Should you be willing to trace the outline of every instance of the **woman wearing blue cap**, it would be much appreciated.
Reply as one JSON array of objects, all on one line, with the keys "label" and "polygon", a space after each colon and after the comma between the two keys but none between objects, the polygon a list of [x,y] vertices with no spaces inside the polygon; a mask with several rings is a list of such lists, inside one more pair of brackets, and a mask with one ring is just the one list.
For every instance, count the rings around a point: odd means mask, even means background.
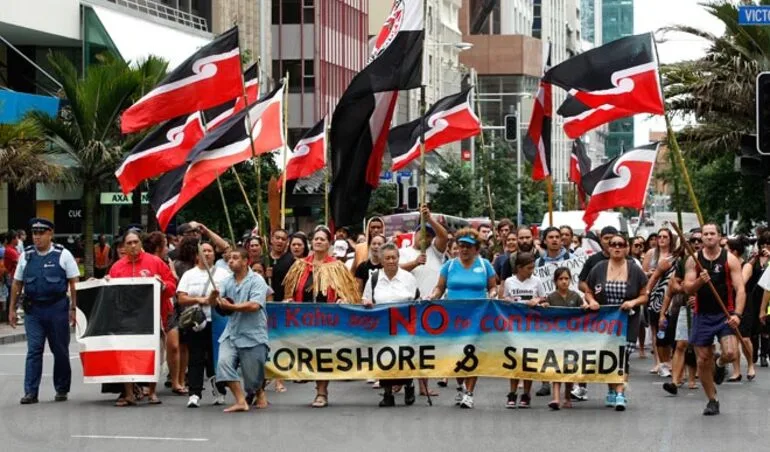
[{"label": "woman wearing blue cap", "polygon": [[[489,261],[479,256],[480,240],[479,232],[471,228],[462,228],[455,235],[459,248],[459,256],[445,263],[441,268],[439,279],[429,298],[433,300],[439,299],[446,293],[446,299],[472,300],[477,299],[497,298],[497,292],[496,275],[494,269]],[[462,381],[458,379],[458,392],[455,400],[457,405],[463,408],[473,408],[473,394],[478,377],[468,377]]]}]

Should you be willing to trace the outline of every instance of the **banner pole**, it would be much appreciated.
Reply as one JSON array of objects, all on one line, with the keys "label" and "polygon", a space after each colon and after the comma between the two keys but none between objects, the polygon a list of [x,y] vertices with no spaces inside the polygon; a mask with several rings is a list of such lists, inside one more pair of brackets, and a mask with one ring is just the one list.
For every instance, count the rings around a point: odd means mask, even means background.
[{"label": "banner pole", "polygon": [[[284,90],[284,104],[283,112],[284,118],[283,131],[285,139],[285,145],[283,150],[283,167],[284,177],[282,178],[281,201],[281,228],[286,229],[286,192],[287,180],[286,173],[289,149],[287,140],[288,136],[288,90]],[[288,86],[289,82],[289,72],[285,72],[284,86]]]},{"label": "banner pole", "polygon": [[421,239],[420,247],[423,254],[425,253],[427,244],[425,243],[426,231],[426,220],[422,213],[422,209],[426,204],[426,188],[427,190],[426,177],[425,150],[425,127],[424,127],[426,108],[426,88],[424,83],[420,87],[420,172],[420,203],[419,207],[420,211]]}]

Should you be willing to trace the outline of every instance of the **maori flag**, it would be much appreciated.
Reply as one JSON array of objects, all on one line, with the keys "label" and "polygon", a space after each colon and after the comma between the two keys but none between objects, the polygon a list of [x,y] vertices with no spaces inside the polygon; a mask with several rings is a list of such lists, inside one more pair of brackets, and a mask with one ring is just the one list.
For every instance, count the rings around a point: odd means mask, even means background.
[{"label": "maori flag", "polygon": [[79,345],[85,383],[121,383],[157,381],[160,374],[160,283],[153,278],[113,278],[108,282],[103,279],[77,283],[76,339]]},{"label": "maori flag", "polygon": [[[203,111],[202,113],[208,130],[213,130],[234,114],[242,110],[246,104],[243,97],[242,93],[239,93],[238,97],[213,108]],[[259,69],[256,62],[243,72],[244,83],[249,104],[256,102],[259,98],[260,87],[259,82]]]},{"label": "maori flag", "polygon": [[570,138],[575,138],[603,124],[625,117],[641,113],[664,114],[664,101],[660,84],[659,68],[653,33],[647,33],[622,38],[573,57],[547,71],[543,79],[566,90],[570,95],[557,112],[569,120],[565,123],[565,131]]},{"label": "maori flag", "polygon": [[586,225],[586,230],[590,229],[601,211],[622,207],[640,209],[644,206],[656,159],[659,144],[655,143],[632,149],[620,155],[609,162],[593,170],[582,178],[583,186],[586,192],[591,195],[588,205],[585,210],[583,219]]},{"label": "maori flag", "polygon": [[[233,165],[243,162],[252,156],[251,139],[254,144],[254,151],[257,155],[269,152],[285,146],[285,138],[283,134],[283,99],[284,87],[280,86],[254,104],[227,119],[223,124],[207,134],[190,153],[186,160],[187,164],[168,173],[159,179],[150,192],[150,202],[157,215],[160,228],[165,230],[173,216],[185,205]],[[249,116],[251,120],[251,129],[249,129]]]},{"label": "maori flag", "polygon": [[591,161],[587,154],[585,144],[578,138],[573,141],[570,163],[569,176],[569,181],[570,181],[576,184],[581,209],[585,209],[586,193],[583,187],[582,177],[590,172],[591,168]]},{"label": "maori flag", "polygon": [[[551,174],[551,154],[552,144],[551,140],[553,108],[552,93],[552,85],[543,79],[541,79],[537,93],[528,129],[523,146],[524,155],[532,165],[532,179],[536,181],[547,179]],[[551,45],[549,41],[544,52],[545,57],[544,73],[548,71],[551,65]]]},{"label": "maori flag", "polygon": [[123,133],[132,133],[173,118],[214,107],[242,95],[241,63],[238,42],[238,28],[234,27],[221,35],[191,56],[166,77],[159,85],[126,110],[121,117],[121,129]]},{"label": "maori flag", "polygon": [[325,117],[310,129],[305,134],[297,143],[288,159],[286,167],[283,174],[278,178],[277,183],[278,191],[282,190],[283,178],[285,175],[287,182],[311,176],[312,174],[325,168],[326,162],[326,136],[327,118]]},{"label": "maori flag", "polygon": [[333,178],[330,199],[332,219],[336,227],[362,223],[372,191],[378,184],[393,113],[396,105],[398,91],[417,88],[421,85],[424,28],[422,0],[395,0],[389,17],[374,41],[374,49],[368,65],[355,76],[341,98],[333,114],[330,132],[331,160]]},{"label": "maori flag", "polygon": [[448,96],[436,102],[426,113],[424,117],[401,125],[391,129],[388,141],[389,150],[393,159],[392,171],[398,171],[420,156],[420,136],[424,127],[425,143],[425,153],[431,151],[441,146],[475,136],[481,132],[481,122],[474,112],[470,102],[470,91],[473,87],[469,87],[459,93]]},{"label": "maori flag", "polygon": [[205,132],[200,120],[200,116],[198,112],[168,121],[149,134],[139,143],[132,150],[115,173],[123,193],[128,193],[134,190],[142,181],[162,174],[183,165],[189,152],[200,140],[204,136]]}]

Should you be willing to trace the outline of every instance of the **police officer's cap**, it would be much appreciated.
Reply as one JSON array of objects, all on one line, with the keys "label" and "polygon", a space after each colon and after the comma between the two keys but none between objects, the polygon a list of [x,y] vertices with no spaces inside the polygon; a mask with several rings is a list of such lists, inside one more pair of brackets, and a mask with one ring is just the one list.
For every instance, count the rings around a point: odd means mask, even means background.
[{"label": "police officer's cap", "polygon": [[30,227],[33,231],[38,230],[43,231],[50,230],[54,230],[54,223],[46,218],[32,218],[29,223]]}]

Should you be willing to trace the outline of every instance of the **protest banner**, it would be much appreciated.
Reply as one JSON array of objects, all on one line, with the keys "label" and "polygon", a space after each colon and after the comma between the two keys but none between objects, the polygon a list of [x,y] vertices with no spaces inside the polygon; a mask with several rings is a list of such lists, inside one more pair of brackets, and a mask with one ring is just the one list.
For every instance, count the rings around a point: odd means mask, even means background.
[{"label": "protest banner", "polygon": [[160,284],[155,278],[112,278],[108,280],[93,280],[77,284],[76,340],[79,348],[85,383],[110,383],[157,382],[160,374]]},{"label": "protest banner", "polygon": [[356,305],[283,303],[268,303],[271,358],[267,373],[278,378],[305,380],[377,379],[421,377],[440,378],[480,376],[568,382],[621,383],[625,372],[627,315],[614,306],[590,312],[574,308],[530,308],[525,305],[497,300],[451,300],[438,303],[425,301],[381,305],[370,308]]},{"label": "protest banner", "polygon": [[553,278],[556,269],[560,267],[565,267],[569,269],[572,277],[570,285],[570,289],[577,292],[579,291],[579,274],[588,258],[588,256],[576,256],[570,259],[557,263],[548,263],[542,266],[536,267],[533,275],[541,281],[547,295],[556,290]]}]

